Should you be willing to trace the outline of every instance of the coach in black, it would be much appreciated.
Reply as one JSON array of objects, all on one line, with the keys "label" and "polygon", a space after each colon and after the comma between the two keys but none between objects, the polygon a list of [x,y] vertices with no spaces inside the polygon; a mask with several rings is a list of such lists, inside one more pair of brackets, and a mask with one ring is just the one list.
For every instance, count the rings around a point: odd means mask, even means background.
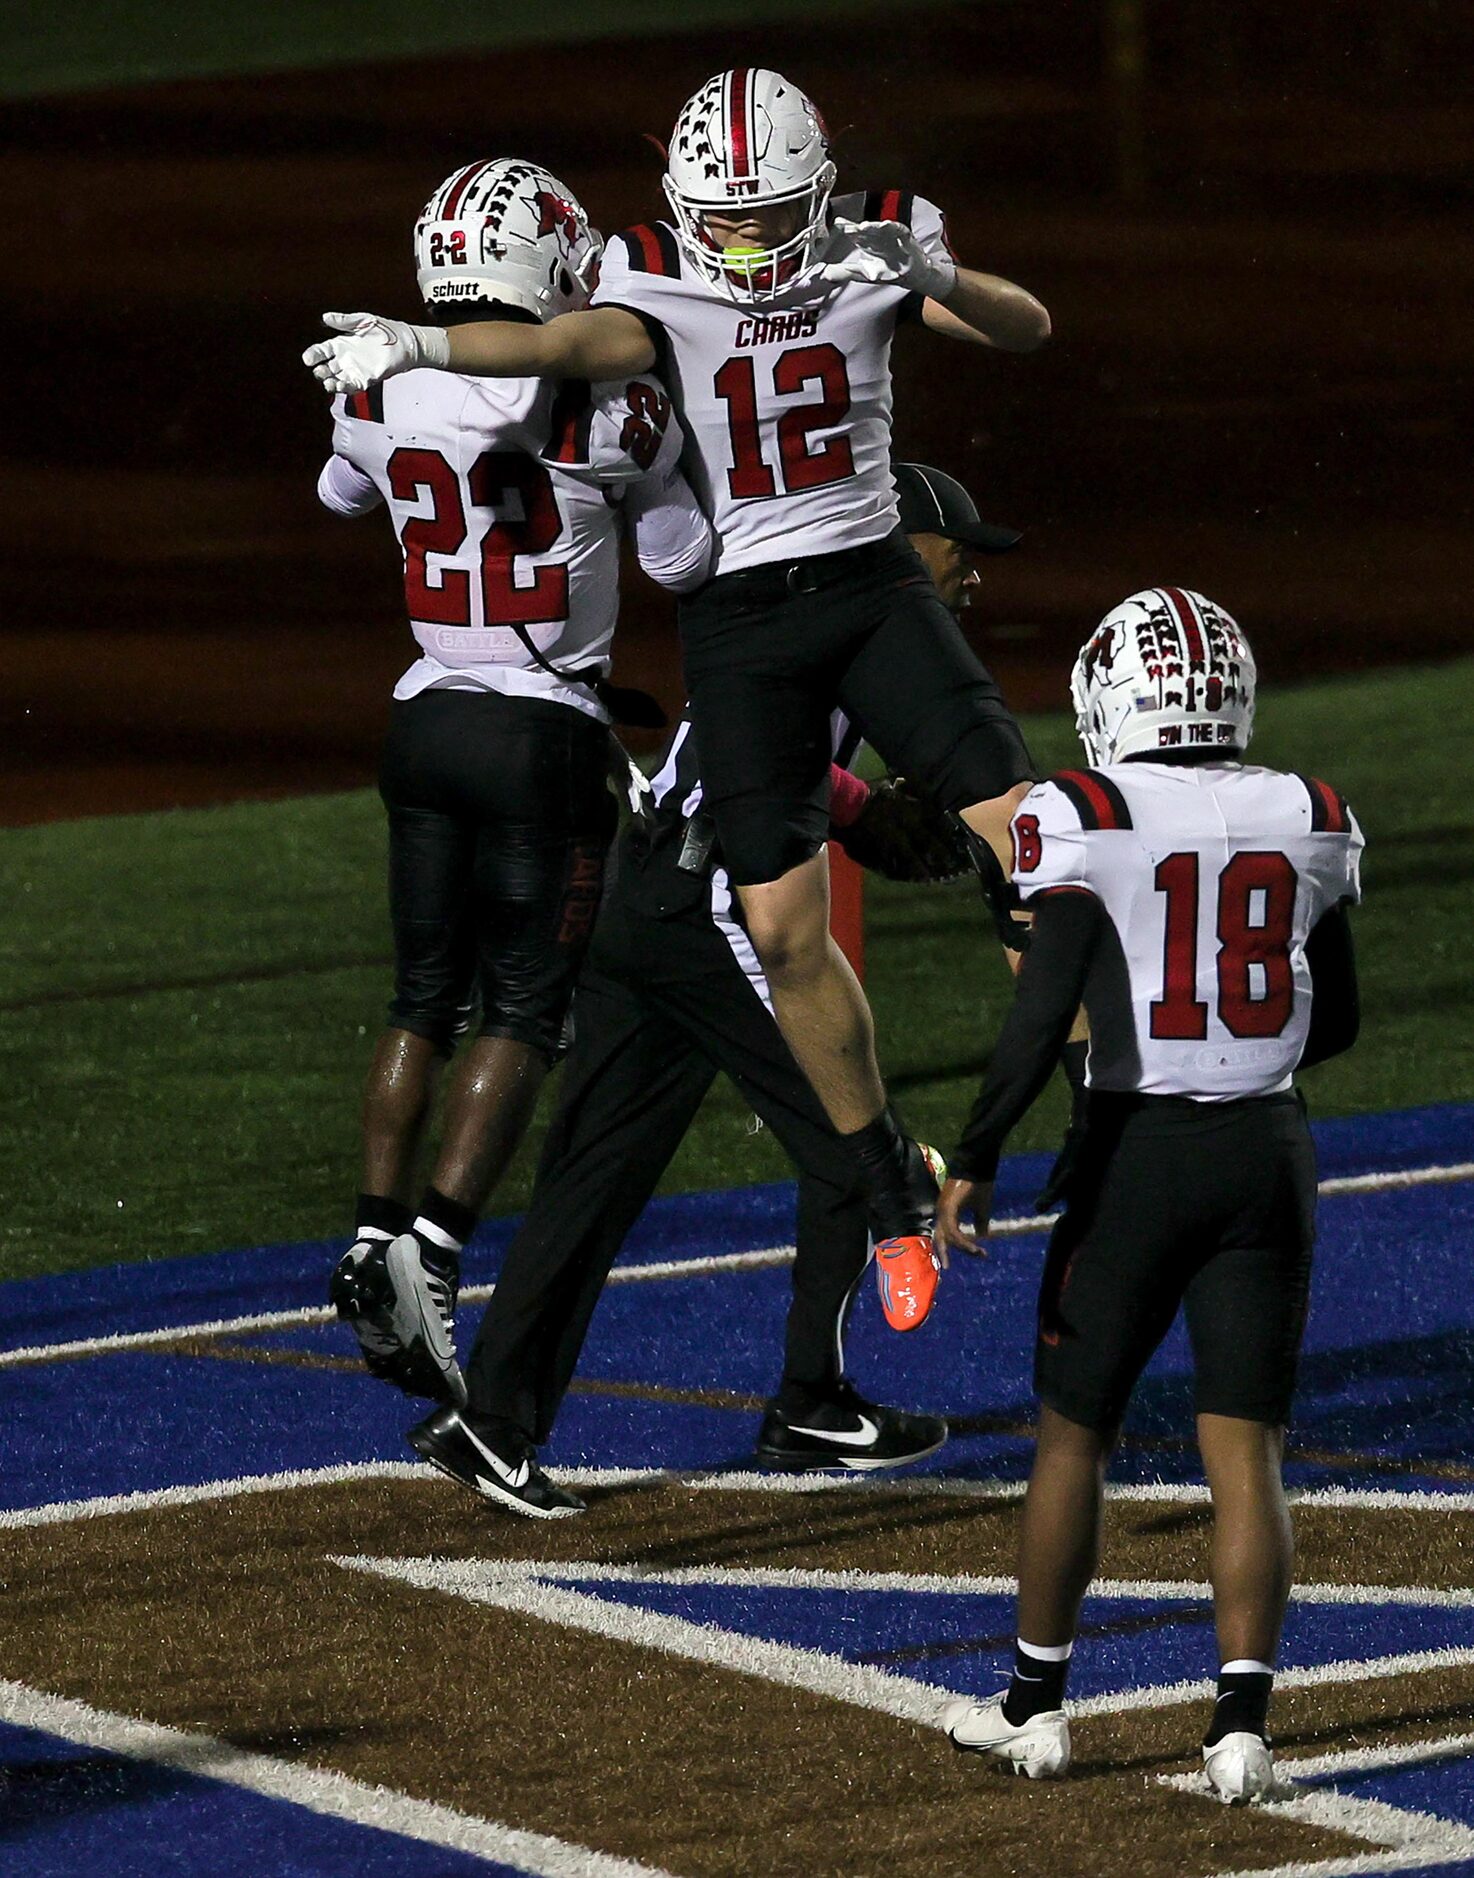
[{"label": "coach in black", "polygon": [[[704,811],[693,731],[685,722],[653,784],[651,803],[618,845],[614,877],[576,993],[573,1042],[526,1219],[512,1244],[467,1366],[468,1405],[437,1412],[409,1432],[415,1450],[458,1481],[531,1517],[559,1517],[583,1511],[583,1502],[540,1472],[534,1450],[551,1432],[609,1270],[720,1069],[729,1075],[798,1167],[797,1246],[781,1383],[758,1432],[757,1458],[780,1468],[872,1468],[914,1463],[943,1445],[945,1422],[867,1402],[844,1377],[842,1331],[870,1253],[865,1182],[783,1041]],[[965,855],[944,818],[902,785],[866,786],[836,766],[831,806],[833,832],[857,860],[898,878],[938,878],[964,871]],[[985,524],[960,484],[928,466],[896,466],[902,521],[949,608],[959,613],[978,583],[975,557],[1015,546],[1017,533]],[[841,764],[860,740],[845,726],[834,751]]]}]

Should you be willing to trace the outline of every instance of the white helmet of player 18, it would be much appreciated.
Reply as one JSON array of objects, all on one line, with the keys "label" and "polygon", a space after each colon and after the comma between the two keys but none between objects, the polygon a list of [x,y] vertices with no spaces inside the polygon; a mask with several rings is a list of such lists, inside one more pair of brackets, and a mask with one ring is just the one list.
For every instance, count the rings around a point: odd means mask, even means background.
[{"label": "white helmet of player 18", "polygon": [[1105,616],[1080,652],[1070,679],[1077,729],[1093,764],[1111,764],[1131,755],[1188,750],[1243,749],[1251,737],[1254,717],[1256,670],[1249,644],[1232,616],[1200,594],[1171,586],[1134,593]]},{"label": "white helmet of player 18", "polygon": [[415,227],[414,243],[418,282],[425,302],[434,305],[488,299],[520,308],[542,320],[583,307],[591,293],[602,242],[581,204],[558,178],[538,165],[519,159],[494,159],[467,165],[446,179],[427,202]]},{"label": "white helmet of player 18", "polygon": [[[683,105],[672,134],[664,185],[682,247],[701,277],[734,302],[769,301],[806,271],[827,235],[827,210],[836,175],[824,124],[812,100],[778,73],[762,68],[734,68],[712,77]],[[740,217],[744,210],[795,204],[799,223],[793,232],[765,247],[726,248],[707,228],[707,214]]]}]

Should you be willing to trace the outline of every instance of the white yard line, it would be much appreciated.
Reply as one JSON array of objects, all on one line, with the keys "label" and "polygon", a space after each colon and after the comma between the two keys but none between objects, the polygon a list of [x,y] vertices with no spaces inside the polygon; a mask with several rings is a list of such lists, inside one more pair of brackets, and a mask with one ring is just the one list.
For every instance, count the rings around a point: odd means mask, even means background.
[{"label": "white yard line", "polygon": [[[778,1582],[792,1588],[956,1591],[991,1594],[1012,1591],[1011,1579],[906,1579],[898,1574],[803,1572],[764,1574],[713,1567],[662,1572],[563,1561],[447,1560],[431,1557],[336,1556],[333,1562],[344,1568],[523,1613],[538,1620],[646,1647],[815,1693],[934,1728],[943,1704],[958,1692],[869,1664],[855,1664],[826,1651],[783,1644],[572,1589],[579,1582],[729,1587]],[[1281,1671],[1275,1681],[1280,1690],[1362,1682],[1442,1668],[1474,1665],[1474,1648],[1452,1648],[1367,1659],[1352,1659]],[[1212,1698],[1217,1684],[1206,1679],[1111,1692],[1070,1703],[1071,1717],[1083,1718],[1170,1707]],[[1182,1598],[1185,1588],[1178,1582],[1129,1581],[1094,1585],[1092,1596]]]},{"label": "white yard line", "polygon": [[[877,1494],[1012,1501],[1023,1497],[1024,1482],[987,1478],[966,1479],[935,1475],[884,1478],[847,1475],[803,1475],[741,1470],[715,1473],[654,1468],[554,1469],[553,1477],[574,1486],[598,1489],[666,1485],[694,1491],[776,1494],[828,1493]],[[439,1479],[436,1470],[421,1462],[378,1461],[327,1465],[319,1468],[239,1477],[0,1511],[0,1530],[66,1523],[101,1516],[227,1499],[247,1494],[335,1485],[354,1480],[381,1478]],[[1441,1494],[1413,1491],[1321,1488],[1289,1491],[1290,1503],[1331,1510],[1474,1512],[1474,1494]],[[1105,1489],[1108,1500],[1132,1503],[1203,1505],[1209,1502],[1208,1488],[1199,1483],[1111,1483]]]},{"label": "white yard line", "polygon": [[[135,1350],[185,1339],[311,1326],[332,1322],[334,1313],[327,1307],[305,1307],[295,1310],[260,1313],[137,1332],[27,1346],[0,1351],[0,1368]],[[694,1277],[776,1267],[793,1262],[793,1246],[778,1247],[614,1267],[607,1281],[614,1284]],[[1322,1197],[1455,1182],[1474,1178],[1474,1162],[1327,1179],[1318,1185]],[[1003,1217],[992,1223],[992,1237],[1027,1235],[1048,1230],[1057,1215]],[[494,1293],[494,1284],[467,1286],[460,1295],[464,1303],[484,1302]]]},{"label": "white yard line", "polygon": [[503,1825],[330,1772],[246,1751],[210,1735],[161,1726],[0,1680],[0,1719],[99,1751],[164,1766],[301,1807],[311,1812],[510,1865],[539,1878],[671,1878],[659,1869],[539,1833]]}]

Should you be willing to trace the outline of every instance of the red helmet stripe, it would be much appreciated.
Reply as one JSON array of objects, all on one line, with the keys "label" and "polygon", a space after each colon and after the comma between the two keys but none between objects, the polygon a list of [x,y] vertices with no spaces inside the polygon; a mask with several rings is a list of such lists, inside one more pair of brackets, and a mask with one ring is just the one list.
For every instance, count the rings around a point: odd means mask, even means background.
[{"label": "red helmet stripe", "polygon": [[728,148],[731,154],[733,180],[748,178],[752,173],[748,114],[750,105],[750,71],[746,68],[735,68],[728,75]]},{"label": "red helmet stripe", "polygon": [[440,216],[441,220],[454,220],[471,185],[479,175],[491,166],[490,160],[470,164],[457,178]]},{"label": "red helmet stripe", "polygon": [[1160,589],[1176,617],[1183,638],[1189,663],[1204,664],[1208,662],[1206,647],[1198,621],[1196,609],[1186,595],[1180,590],[1172,588]]}]

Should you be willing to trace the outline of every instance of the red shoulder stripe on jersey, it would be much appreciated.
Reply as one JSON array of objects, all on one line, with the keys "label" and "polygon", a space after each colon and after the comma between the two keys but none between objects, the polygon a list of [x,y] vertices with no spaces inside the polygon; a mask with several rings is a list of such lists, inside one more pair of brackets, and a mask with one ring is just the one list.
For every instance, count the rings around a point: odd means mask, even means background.
[{"label": "red shoulder stripe on jersey", "polygon": [[1332,787],[1319,779],[1301,775],[1299,779],[1305,786],[1310,799],[1312,816],[1312,830],[1320,832],[1348,833],[1350,828],[1349,811],[1343,797]]},{"label": "red shoulder stripe on jersey", "polygon": [[348,394],[346,402],[347,414],[361,421],[382,423],[384,419],[384,397],[383,380],[365,391]]},{"label": "red shoulder stripe on jersey", "polygon": [[658,233],[655,227],[648,225],[638,225],[625,232],[622,238],[626,245],[630,267],[634,271],[659,275],[665,273],[664,258]]},{"label": "red shoulder stripe on jersey", "polygon": [[589,462],[591,428],[593,411],[589,381],[570,379],[561,383],[555,396],[551,413],[549,442],[545,454],[550,460],[567,465],[580,465]]},{"label": "red shoulder stripe on jersey", "polygon": [[1206,662],[1207,654],[1195,606],[1181,590],[1169,587],[1161,590],[1176,618],[1184,643],[1186,657],[1189,663],[1201,664]]},{"label": "red shoulder stripe on jersey", "polygon": [[661,271],[666,277],[679,278],[681,273],[681,261],[679,244],[674,230],[666,223],[658,223],[653,227],[659,245],[663,264]]},{"label": "red shoulder stripe on jersey", "polygon": [[1050,779],[1070,800],[1080,816],[1082,828],[1089,830],[1111,830],[1130,829],[1133,824],[1125,797],[1114,782],[1093,770],[1059,772]]},{"label": "red shoulder stripe on jersey", "polygon": [[865,194],[861,219],[870,220],[898,221],[910,227],[914,200],[914,194],[894,189],[880,191],[870,191]]}]

